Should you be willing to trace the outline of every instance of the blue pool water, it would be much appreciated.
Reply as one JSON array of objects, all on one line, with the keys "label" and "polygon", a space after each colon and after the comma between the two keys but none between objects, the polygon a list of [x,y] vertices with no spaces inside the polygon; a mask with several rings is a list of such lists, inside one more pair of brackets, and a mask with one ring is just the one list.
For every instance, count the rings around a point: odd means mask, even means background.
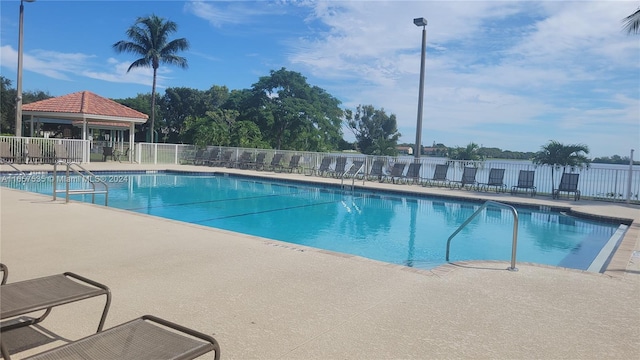
[{"label": "blue pool water", "polygon": [[[188,175],[170,172],[151,174],[99,174],[102,179],[109,182],[109,206],[145,214],[239,232],[282,241],[365,257],[386,262],[428,269],[445,263],[446,242],[449,236],[480,207],[481,203],[467,202],[456,199],[414,196],[389,192],[347,191],[321,185],[271,181],[264,179],[218,175]],[[538,263],[586,270],[618,228],[619,224],[599,222],[569,216],[563,213],[533,208],[518,208],[519,222],[517,261]],[[510,260],[514,217],[508,209],[487,208],[451,241],[451,261],[474,260]],[[41,181],[3,181],[3,186],[52,195],[51,182],[42,177]],[[73,200],[91,201],[91,195],[74,195]],[[96,204],[104,204],[104,196],[96,195]],[[73,189],[82,186],[81,180],[70,184]]]}]

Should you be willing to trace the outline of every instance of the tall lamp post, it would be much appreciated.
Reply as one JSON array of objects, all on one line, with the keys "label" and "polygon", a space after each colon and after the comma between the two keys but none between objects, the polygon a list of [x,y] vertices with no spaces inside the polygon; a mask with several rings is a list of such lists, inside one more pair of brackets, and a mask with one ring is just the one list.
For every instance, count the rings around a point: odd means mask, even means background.
[{"label": "tall lamp post", "polygon": [[18,137],[22,136],[22,75],[23,41],[23,27],[24,7],[23,2],[33,2],[36,0],[21,0],[20,6],[19,19],[19,29],[18,52],[17,78],[16,101],[16,108],[15,131],[15,136]]},{"label": "tall lamp post", "polygon": [[416,26],[423,26],[422,35],[421,66],[420,71],[420,79],[419,92],[418,107],[417,120],[416,135],[415,152],[414,154],[415,158],[415,162],[419,162],[421,154],[422,149],[421,142],[422,128],[423,108],[424,88],[425,66],[426,40],[426,32],[427,20],[424,18],[416,18],[412,20]]}]

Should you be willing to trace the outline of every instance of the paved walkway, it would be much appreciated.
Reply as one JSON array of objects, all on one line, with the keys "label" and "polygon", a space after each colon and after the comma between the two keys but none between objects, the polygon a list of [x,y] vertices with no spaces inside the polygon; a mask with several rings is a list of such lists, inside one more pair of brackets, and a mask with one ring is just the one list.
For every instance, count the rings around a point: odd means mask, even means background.
[{"label": "paved walkway", "polygon": [[[365,186],[390,188],[487,199],[560,205],[591,214],[635,219],[607,272],[600,274],[529,264],[518,263],[519,272],[506,271],[507,263],[488,262],[448,265],[428,272],[295,245],[83,203],[51,202],[51,197],[2,188],[0,192],[0,260],[9,266],[11,282],[70,270],[108,285],[114,294],[106,328],[147,313],[154,314],[213,335],[220,342],[224,359],[430,359],[434,358],[589,359],[637,358],[640,353],[640,207],[582,200],[578,202],[481,193],[367,182]],[[100,298],[56,308],[41,326],[2,334],[17,359],[95,332],[104,301]],[[109,163],[90,165],[94,169],[165,169],[161,167]],[[285,174],[286,177],[328,182],[333,180]],[[182,166],[178,169],[221,170],[208,168]],[[260,176],[284,176],[261,171]]]}]

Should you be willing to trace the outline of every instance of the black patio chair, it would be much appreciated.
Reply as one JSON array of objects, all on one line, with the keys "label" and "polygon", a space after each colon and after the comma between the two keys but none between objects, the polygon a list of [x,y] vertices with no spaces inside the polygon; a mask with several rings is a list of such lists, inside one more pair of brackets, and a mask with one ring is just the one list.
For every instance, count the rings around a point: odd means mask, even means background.
[{"label": "black patio chair", "polygon": [[383,181],[387,179],[388,179],[393,183],[395,184],[396,180],[402,179],[406,164],[404,163],[395,162],[391,170],[391,173],[385,176],[382,180]]},{"label": "black patio chair", "polygon": [[504,177],[505,169],[491,168],[488,179],[486,183],[478,183],[478,189],[483,191],[487,191],[493,187],[496,193],[501,192],[506,192],[507,187],[503,181]]},{"label": "black patio chair", "polygon": [[575,201],[579,200],[581,194],[579,189],[578,191],[578,186],[579,174],[575,173],[562,173],[561,181],[558,188],[553,191],[553,199],[560,199],[560,192],[565,192],[568,194],[573,193]]},{"label": "black patio chair", "polygon": [[420,172],[422,164],[423,163],[416,162],[412,162],[414,163],[410,163],[407,172],[402,178],[405,182],[407,184],[411,183],[412,184],[420,184]]},{"label": "black patio chair", "polygon": [[367,176],[367,180],[375,179],[380,180],[382,180],[383,176],[385,176],[384,171],[383,173],[384,160],[379,159],[375,160],[374,160],[369,173]]},{"label": "black patio chair", "polygon": [[473,189],[476,185],[476,179],[477,168],[473,167],[464,167],[464,168],[461,180],[457,181],[450,181],[449,185],[453,189],[457,188],[460,189]]},{"label": "black patio chair", "polygon": [[331,171],[331,175],[336,178],[340,178],[344,175],[346,171],[346,167],[347,159],[346,157],[338,157],[336,160],[335,168]]},{"label": "black patio chair", "polygon": [[511,189],[511,194],[513,195],[517,194],[519,190],[524,190],[525,193],[529,193],[532,197],[536,195],[537,192],[535,184],[534,186],[535,171],[531,170],[520,170],[519,172],[518,181],[517,185],[513,186]]},{"label": "black patio chair", "polygon": [[322,177],[326,175],[331,171],[330,167],[333,161],[333,157],[331,156],[324,156],[322,160],[320,166],[316,169],[314,169],[314,171],[317,175]]},{"label": "black patio chair", "polygon": [[363,169],[364,161],[362,160],[354,160],[351,165],[349,169],[345,174],[345,177],[357,177],[359,173],[360,174]]},{"label": "black patio chair", "polygon": [[447,177],[448,169],[450,164],[436,164],[436,168],[435,168],[433,177],[426,180],[423,184],[423,186],[444,185],[444,186],[448,185],[449,181]]}]

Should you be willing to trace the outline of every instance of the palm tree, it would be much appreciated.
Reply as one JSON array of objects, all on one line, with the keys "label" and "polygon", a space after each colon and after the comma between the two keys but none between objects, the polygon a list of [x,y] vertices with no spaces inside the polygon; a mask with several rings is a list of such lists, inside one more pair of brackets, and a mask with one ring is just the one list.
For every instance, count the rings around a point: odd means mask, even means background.
[{"label": "palm tree", "polygon": [[622,20],[623,22],[623,27],[627,32],[629,34],[639,34],[640,32],[640,8],[638,8],[634,13],[628,16]]},{"label": "palm tree", "polygon": [[565,145],[552,139],[548,144],[541,147],[541,151],[535,154],[533,160],[534,164],[540,164],[551,165],[552,193],[554,189],[554,169],[556,168],[563,167],[563,174],[568,166],[573,168],[576,167],[581,168],[589,166],[589,160],[585,155],[589,153],[589,149],[587,145],[581,144],[577,144]]},{"label": "palm tree", "polygon": [[172,21],[166,20],[155,15],[147,17],[141,17],[137,19],[134,25],[129,28],[126,32],[131,41],[120,40],[112,46],[118,53],[127,52],[142,56],[133,62],[128,69],[127,72],[134,68],[143,67],[153,67],[153,81],[151,99],[151,115],[150,138],[151,142],[154,142],[155,109],[157,70],[161,63],[176,65],[182,68],[188,67],[186,58],[175,55],[178,51],[187,50],[189,47],[189,43],[185,38],[181,38],[168,41],[167,36],[177,30],[177,24]]},{"label": "palm tree", "polygon": [[451,150],[450,159],[455,160],[465,160],[480,161],[485,158],[479,153],[481,147],[477,144],[472,142],[465,147],[457,147]]}]

